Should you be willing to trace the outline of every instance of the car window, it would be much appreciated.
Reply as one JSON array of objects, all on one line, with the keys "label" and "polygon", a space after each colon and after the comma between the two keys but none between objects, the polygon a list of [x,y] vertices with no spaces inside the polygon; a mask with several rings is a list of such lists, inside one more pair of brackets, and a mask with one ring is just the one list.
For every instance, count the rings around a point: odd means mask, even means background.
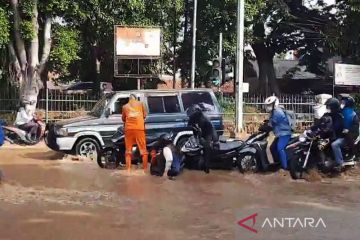
[{"label": "car window", "polygon": [[208,92],[190,92],[188,93],[184,93],[181,95],[185,111],[191,106],[195,104],[199,105],[203,110],[203,111],[207,111],[211,112],[216,110],[215,106],[210,93]]},{"label": "car window", "polygon": [[163,113],[165,112],[164,108],[163,101],[162,97],[148,97],[148,101],[149,113]]},{"label": "car window", "polygon": [[67,90],[83,90],[92,89],[94,84],[90,82],[81,82],[79,83],[78,83],[74,85],[69,87]]},{"label": "car window", "polygon": [[176,113],[181,111],[180,108],[179,102],[177,96],[152,96],[147,98],[148,101],[149,113]]},{"label": "car window", "polygon": [[180,108],[179,101],[177,96],[164,96],[163,98],[165,110],[166,113],[177,113],[181,111]]},{"label": "car window", "polygon": [[105,96],[97,102],[93,108],[89,113],[89,115],[97,117],[100,117],[104,110],[109,100],[109,98],[107,95]]},{"label": "car window", "polygon": [[127,104],[129,100],[129,98],[119,98],[119,100],[118,98],[114,104],[114,109],[112,113],[113,114],[122,114],[122,110],[123,106]]}]

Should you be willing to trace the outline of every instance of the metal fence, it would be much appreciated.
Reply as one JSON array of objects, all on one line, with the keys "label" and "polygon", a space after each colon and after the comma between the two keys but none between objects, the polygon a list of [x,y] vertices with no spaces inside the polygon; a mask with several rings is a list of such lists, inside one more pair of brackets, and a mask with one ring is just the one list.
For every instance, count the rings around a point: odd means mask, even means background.
[{"label": "metal fence", "polygon": [[[47,114],[49,121],[56,121],[75,117],[84,115],[92,109],[101,96],[93,94],[87,93],[73,93],[69,94],[64,92],[58,91],[49,91],[47,94],[46,91],[41,91],[39,95],[37,107],[37,112],[40,116],[40,117],[45,119]],[[4,118],[10,121],[14,120],[17,111],[20,105],[19,98],[19,92],[15,89],[0,89],[0,118]]]},{"label": "metal fence", "polygon": [[[49,121],[54,121],[71,118],[83,115],[90,111],[99,99],[99,95],[84,93],[69,94],[59,91],[49,91],[46,99],[46,91],[41,91],[39,95],[39,99],[37,107],[40,115],[45,119],[46,113],[46,109],[48,109],[47,114]],[[280,95],[279,97],[281,105],[283,105],[286,109],[294,111],[297,117],[297,121],[299,125],[304,125],[313,122],[313,112],[314,96],[308,95]],[[260,123],[269,115],[265,111],[264,102],[267,96],[244,94],[244,121],[246,125]],[[2,115],[0,118],[4,118],[4,114],[8,114],[7,118],[14,117],[19,105],[18,91],[15,89],[0,89],[0,112]],[[235,115],[235,99],[230,97],[219,97],[219,101],[224,111],[224,118],[228,125],[234,125]]]},{"label": "metal fence", "polygon": [[[315,104],[315,100],[313,95],[284,95],[279,96],[280,103],[285,109],[293,111],[296,115],[297,121],[297,126],[299,130],[301,130],[306,127],[314,121],[313,105]],[[244,121],[245,127],[248,132],[253,132],[257,129],[258,125],[268,118],[268,113],[266,113],[265,108],[264,102],[267,97],[262,95],[254,95],[244,94]],[[227,125],[234,125],[235,121],[235,99],[227,97],[220,97],[219,101],[224,111],[224,118]]]},{"label": "metal fence", "polygon": [[[46,98],[46,92],[43,90],[40,94],[37,108],[46,116],[48,116],[49,121],[56,121],[75,117],[84,115],[91,110],[100,98],[99,94],[81,93],[75,93],[69,94],[59,91],[49,91]],[[47,113],[45,112],[47,108]]]}]

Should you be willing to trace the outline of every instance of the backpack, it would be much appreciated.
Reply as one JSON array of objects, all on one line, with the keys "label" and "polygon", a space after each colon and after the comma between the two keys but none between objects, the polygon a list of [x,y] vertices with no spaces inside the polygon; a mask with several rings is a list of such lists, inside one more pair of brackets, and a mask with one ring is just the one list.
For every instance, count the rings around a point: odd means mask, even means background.
[{"label": "backpack", "polygon": [[5,134],[3,130],[3,125],[5,125],[5,122],[2,120],[0,120],[0,145],[1,147],[4,143],[5,138]]},{"label": "backpack", "polygon": [[296,115],[294,111],[286,110],[284,110],[284,112],[288,120],[288,122],[292,130],[295,131],[296,127]]},{"label": "backpack", "polygon": [[153,160],[152,158],[150,169],[150,174],[154,176],[163,176],[165,169],[166,160],[165,159],[163,155],[164,154],[157,154],[155,158]]}]

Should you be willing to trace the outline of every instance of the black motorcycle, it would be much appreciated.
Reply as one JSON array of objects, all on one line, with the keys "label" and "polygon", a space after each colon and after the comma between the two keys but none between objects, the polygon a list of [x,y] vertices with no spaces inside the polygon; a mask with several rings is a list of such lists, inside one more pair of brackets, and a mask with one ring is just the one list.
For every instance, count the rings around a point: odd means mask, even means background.
[{"label": "black motorcycle", "polygon": [[[97,161],[98,165],[102,168],[114,169],[119,167],[119,165],[125,166],[126,162],[125,161],[125,136],[124,132],[123,127],[119,127],[116,132],[111,138],[112,146],[106,147],[101,151],[100,156]],[[138,148],[134,146],[132,150],[132,164],[141,164],[142,160],[140,152]],[[158,145],[158,137],[146,137],[147,148],[149,153]]]},{"label": "black motorcycle", "polygon": [[[209,163],[210,169],[217,169],[230,170],[237,167],[241,173],[249,172],[258,172],[258,171],[266,168],[267,161],[266,152],[267,143],[266,139],[268,136],[268,131],[262,131],[251,136],[245,141],[220,138],[218,149],[215,147],[212,159]],[[199,129],[195,128],[193,129],[194,135],[189,138],[180,151],[186,156],[185,167],[192,169],[202,170],[204,166],[203,151],[203,147],[200,143],[199,135]],[[265,152],[262,150],[265,149]],[[262,155],[265,154],[265,157]]]},{"label": "black motorcycle", "polygon": [[[315,133],[308,130],[298,137],[297,141],[287,147],[287,150],[289,162],[289,168],[292,179],[301,179],[306,171],[312,168],[317,167],[317,169],[326,174],[334,172],[339,172],[341,169],[337,166],[333,156],[331,145],[331,141],[328,139],[324,139]],[[360,156],[355,156],[350,153],[350,149],[348,147],[344,147],[342,151],[344,158],[344,167],[350,167],[355,166],[355,159]],[[359,147],[359,138],[355,143],[357,148]]]},{"label": "black motorcycle", "polygon": [[[274,171],[278,170],[281,166],[278,155],[273,158],[274,162],[270,162],[268,156],[267,152],[269,132],[270,133],[272,129],[268,124],[268,121],[265,121],[260,127],[257,133],[255,133],[248,138],[245,142],[246,146],[241,152],[238,163],[238,167],[241,172],[248,172],[252,169],[252,172],[256,172],[260,171],[265,172],[270,171]],[[298,136],[292,136],[287,146],[291,145],[298,140]]]}]

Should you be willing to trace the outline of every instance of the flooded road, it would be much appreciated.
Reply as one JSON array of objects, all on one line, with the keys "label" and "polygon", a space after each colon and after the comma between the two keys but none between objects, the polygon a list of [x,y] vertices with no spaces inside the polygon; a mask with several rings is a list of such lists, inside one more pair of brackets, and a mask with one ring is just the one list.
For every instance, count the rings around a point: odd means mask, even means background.
[{"label": "flooded road", "polygon": [[[312,182],[301,181],[295,182],[279,173],[248,175],[243,175],[237,172],[213,171],[208,176],[201,172],[187,171],[174,181],[150,176],[142,176],[135,172],[134,176],[126,176],[119,170],[104,170],[97,167],[96,163],[88,161],[74,161],[44,147],[25,149],[0,148],[0,168],[3,174],[3,179],[0,188],[0,239],[159,239],[169,240],[186,239],[299,239],[357,239],[360,233],[358,212],[360,212],[360,176],[357,169],[341,177]],[[327,228],[321,229],[299,229],[299,225],[294,227],[266,229],[261,226],[264,217],[281,216],[323,218]],[[256,222],[249,221],[244,224],[257,230],[256,234],[240,226],[238,221],[254,213],[258,215]]]}]

